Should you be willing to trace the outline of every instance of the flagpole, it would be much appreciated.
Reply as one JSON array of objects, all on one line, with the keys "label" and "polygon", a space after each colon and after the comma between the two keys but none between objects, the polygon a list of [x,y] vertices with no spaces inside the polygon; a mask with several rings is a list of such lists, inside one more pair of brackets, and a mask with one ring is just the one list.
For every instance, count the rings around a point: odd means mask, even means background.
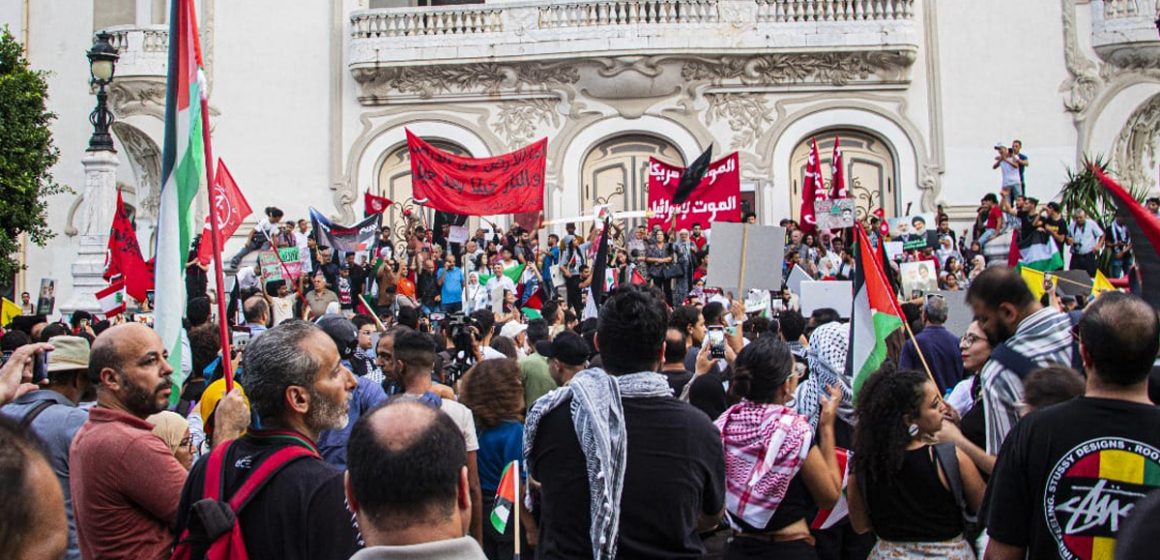
[{"label": "flagpole", "polygon": [[514,470],[513,475],[515,503],[512,514],[514,518],[514,532],[513,530],[514,551],[513,560],[519,560],[521,551],[520,540],[520,509],[523,502],[520,492],[520,481],[519,460],[513,461]]},{"label": "flagpole", "polygon": [[208,120],[209,112],[208,103],[203,89],[200,101],[201,107],[201,118],[207,185],[207,197],[209,201],[209,219],[211,227],[211,237],[215,275],[215,282],[217,297],[219,335],[223,356],[221,360],[227,393],[233,390],[234,373],[232,367],[232,360],[227,357],[231,345],[229,331],[226,320],[226,310],[221,245],[219,238],[219,226],[217,213],[213,198],[214,175],[212,149],[210,142],[210,125]]}]

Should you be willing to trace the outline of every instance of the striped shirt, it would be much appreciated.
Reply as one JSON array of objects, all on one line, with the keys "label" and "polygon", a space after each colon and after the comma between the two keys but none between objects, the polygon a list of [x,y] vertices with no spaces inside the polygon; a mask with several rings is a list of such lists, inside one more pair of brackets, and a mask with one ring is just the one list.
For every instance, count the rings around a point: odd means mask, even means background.
[{"label": "striped shirt", "polygon": [[[1024,319],[1017,327],[1014,335],[1006,342],[1009,347],[1041,367],[1052,365],[1067,365],[1071,363],[1072,338],[1069,318],[1053,308],[1045,307]],[[998,360],[990,359],[983,367],[982,372],[984,413],[986,426],[986,453],[996,456],[1005,438],[1019,418],[1019,406],[1023,399],[1023,381],[1017,374],[1003,366]]]}]

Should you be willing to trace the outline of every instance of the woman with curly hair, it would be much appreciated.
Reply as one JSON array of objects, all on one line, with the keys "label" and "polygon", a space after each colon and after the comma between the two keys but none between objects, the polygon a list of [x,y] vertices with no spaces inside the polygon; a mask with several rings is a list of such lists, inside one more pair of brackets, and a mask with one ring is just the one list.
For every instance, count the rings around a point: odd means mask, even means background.
[{"label": "woman with curly hair", "polygon": [[[857,401],[852,477],[848,484],[850,519],[855,530],[861,533],[873,530],[879,539],[869,558],[874,559],[943,558],[954,560],[974,559],[973,551],[963,536],[965,524],[960,499],[952,488],[962,488],[961,498],[971,510],[978,511],[985,488],[976,466],[963,451],[954,449],[953,444],[929,445],[927,440],[942,428],[943,404],[935,384],[928,376],[913,370],[894,371],[888,366],[875,373],[862,385]],[[952,480],[956,469],[960,476]]]},{"label": "woman with curly hair", "polygon": [[785,404],[794,397],[799,375],[795,369],[793,355],[785,342],[770,336],[761,336],[745,347],[736,358],[730,391],[740,402],[726,410],[715,422],[721,433],[726,463],[726,512],[735,534],[726,551],[725,559],[759,558],[818,559],[807,521],[813,514],[814,507],[832,508],[841,495],[841,474],[836,457],[833,428],[841,393],[837,386],[829,386],[819,416],[817,441],[808,419]]},{"label": "woman with curly hair", "polygon": [[[490,512],[494,506],[494,498],[504,470],[512,461],[519,460],[523,470],[524,396],[519,365],[514,359],[491,359],[478,362],[470,368],[460,382],[460,402],[471,409],[475,420],[479,444],[477,459],[483,500],[482,511]],[[513,523],[509,523],[503,535],[496,532],[491,523],[484,522],[483,549],[490,560],[507,559],[513,556]],[[521,497],[516,497],[520,504],[522,539],[526,539],[527,531],[535,532],[534,526],[529,525],[530,516],[525,515]]]}]

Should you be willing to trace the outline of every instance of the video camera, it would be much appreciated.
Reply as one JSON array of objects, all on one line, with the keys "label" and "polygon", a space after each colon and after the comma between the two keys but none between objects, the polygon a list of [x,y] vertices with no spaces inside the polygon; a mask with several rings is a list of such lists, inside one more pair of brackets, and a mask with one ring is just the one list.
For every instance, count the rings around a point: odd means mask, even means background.
[{"label": "video camera", "polygon": [[475,362],[474,347],[480,340],[480,326],[475,319],[460,312],[447,315],[443,320],[448,336],[454,345],[455,350],[449,363],[444,366],[444,374],[448,384],[454,384]]}]

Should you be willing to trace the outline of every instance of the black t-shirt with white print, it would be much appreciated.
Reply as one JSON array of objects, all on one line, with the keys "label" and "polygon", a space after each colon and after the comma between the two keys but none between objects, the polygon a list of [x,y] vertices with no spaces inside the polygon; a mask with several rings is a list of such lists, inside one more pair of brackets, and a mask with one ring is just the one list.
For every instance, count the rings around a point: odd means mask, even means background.
[{"label": "black t-shirt with white print", "polygon": [[1006,544],[1027,548],[1029,558],[1053,558],[1074,559],[1111,558],[1117,533],[1137,501],[1160,486],[1160,407],[1109,399],[1079,398],[1029,414],[1015,426],[1003,444],[988,488],[989,514],[986,525],[991,538]]}]

